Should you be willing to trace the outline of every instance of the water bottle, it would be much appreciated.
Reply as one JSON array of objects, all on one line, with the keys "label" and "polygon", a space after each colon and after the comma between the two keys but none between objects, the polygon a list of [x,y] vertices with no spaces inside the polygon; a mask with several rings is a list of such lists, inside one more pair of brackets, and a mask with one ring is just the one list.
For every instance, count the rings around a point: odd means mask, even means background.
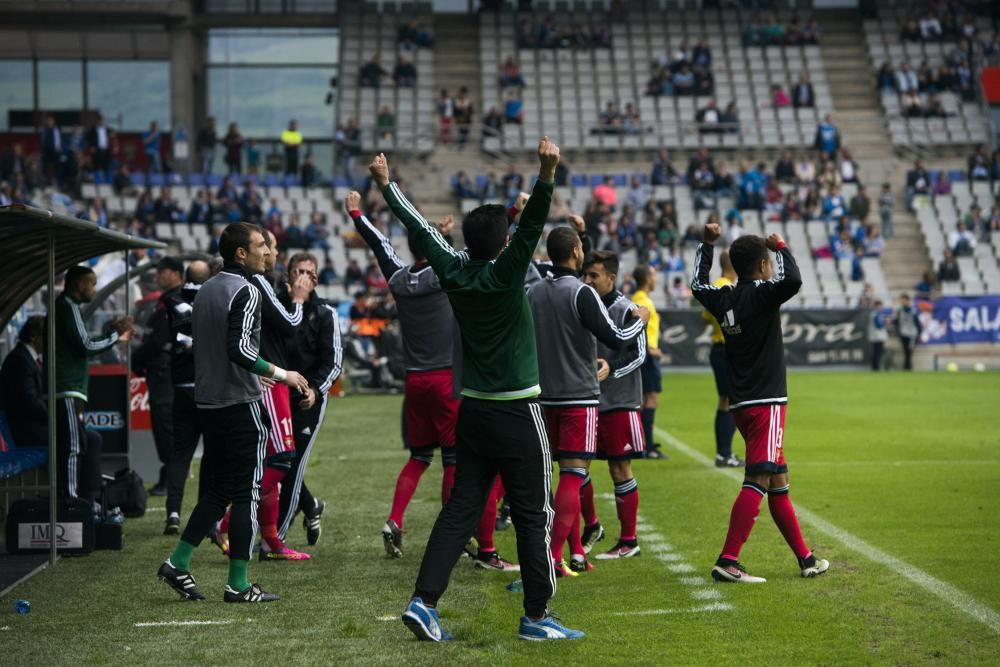
[{"label": "water bottle", "polygon": [[116,506],[109,512],[106,518],[106,523],[113,525],[122,525],[124,522],[124,517],[119,507]]},{"label": "water bottle", "polygon": [[31,608],[31,602],[25,599],[17,599],[14,606],[16,612],[21,615],[26,615],[30,612]]},{"label": "water bottle", "polygon": [[523,584],[521,579],[517,579],[506,586],[507,591],[516,593],[523,592]]}]

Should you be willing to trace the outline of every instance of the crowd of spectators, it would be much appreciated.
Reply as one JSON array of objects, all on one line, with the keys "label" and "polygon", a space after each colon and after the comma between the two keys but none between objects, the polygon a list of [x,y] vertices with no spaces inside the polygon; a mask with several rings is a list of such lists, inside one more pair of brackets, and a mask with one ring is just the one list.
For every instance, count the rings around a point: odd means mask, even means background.
[{"label": "crowd of spectators", "polygon": [[742,32],[744,46],[792,46],[812,44],[818,44],[821,36],[821,29],[818,21],[813,15],[803,20],[795,13],[784,23],[777,14],[771,14],[766,18],[756,15],[752,16]]},{"label": "crowd of spectators", "polygon": [[591,25],[574,21],[568,25],[558,23],[555,14],[551,13],[546,15],[537,23],[531,15],[523,15],[519,18],[516,29],[517,47],[521,49],[540,48],[574,48],[579,49],[612,48],[612,34],[607,21],[598,21]]},{"label": "crowd of spectators", "polygon": [[600,114],[597,125],[591,130],[591,134],[614,135],[639,135],[653,130],[643,126],[638,109],[633,102],[626,103],[624,110],[620,109],[618,103],[609,100],[606,105],[605,110]]},{"label": "crowd of spectators", "polygon": [[359,86],[363,88],[373,88],[377,89],[381,87],[383,78],[391,75],[394,85],[400,88],[411,88],[415,86],[418,76],[417,68],[408,55],[400,53],[397,57],[392,73],[385,69],[380,63],[380,55],[377,53],[360,67],[358,77]]},{"label": "crowd of spectators", "polygon": [[714,90],[714,78],[711,71],[712,53],[705,38],[701,37],[692,49],[685,40],[670,54],[662,53],[655,56],[651,64],[652,75],[646,86],[646,94],[650,96],[678,96],[693,95],[704,96],[711,95]]}]

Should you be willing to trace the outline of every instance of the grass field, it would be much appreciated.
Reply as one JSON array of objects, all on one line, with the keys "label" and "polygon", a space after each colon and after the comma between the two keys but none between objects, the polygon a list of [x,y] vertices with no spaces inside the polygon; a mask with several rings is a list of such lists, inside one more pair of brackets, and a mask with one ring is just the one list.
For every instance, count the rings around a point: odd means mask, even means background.
[{"label": "grass field", "polygon": [[[709,375],[667,376],[657,427],[671,461],[640,461],[634,466],[641,493],[640,559],[599,564],[595,572],[561,583],[552,608],[570,625],[588,632],[585,640],[541,645],[516,640],[521,599],[503,588],[515,576],[475,571],[468,560],[460,561],[441,606],[444,622],[458,640],[444,646],[417,643],[397,619],[410,593],[427,533],[439,507],[439,460],[427,475],[408,513],[405,559],[386,560],[378,532],[387,512],[395,476],[404,459],[398,435],[399,397],[355,397],[334,401],[308,475],[309,486],[329,502],[322,539],[311,562],[252,564],[251,577],[285,597],[280,603],[250,608],[222,604],[226,562],[206,543],[195,557],[193,570],[210,601],[184,604],[153,576],[174,541],[161,535],[162,503],[157,498],[146,517],[126,524],[126,550],[62,560],[0,601],[0,663],[32,665],[242,663],[251,664],[717,664],[996,664],[1000,657],[1000,580],[992,572],[992,557],[1000,551],[1000,438],[997,434],[1000,377],[989,374],[924,374],[792,373],[785,447],[791,470],[792,492],[809,546],[832,562],[827,576],[805,581],[764,507],[742,558],[753,573],[769,578],[766,586],[713,585],[707,574],[720,549],[738,482],[705,463],[712,452],[713,384]],[[612,500],[602,499],[597,506],[610,535],[598,547],[610,546],[618,532]],[[605,465],[596,461],[592,473],[600,495],[613,490]],[[500,553],[515,555],[513,530],[497,534]],[[29,598],[34,609],[25,617],[11,611],[14,597]],[[289,541],[304,544],[301,526],[296,526]],[[159,625],[172,622],[212,621],[203,625]]]}]

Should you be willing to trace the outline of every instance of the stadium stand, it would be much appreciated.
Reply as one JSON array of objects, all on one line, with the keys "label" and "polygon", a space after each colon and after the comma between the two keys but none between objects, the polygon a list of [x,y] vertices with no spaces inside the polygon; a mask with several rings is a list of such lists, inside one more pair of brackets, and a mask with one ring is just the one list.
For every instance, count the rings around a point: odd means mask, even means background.
[{"label": "stadium stand", "polygon": [[[918,96],[922,106],[926,110],[931,97],[936,96],[941,105],[940,111],[945,117],[916,118],[904,116],[904,107],[898,85],[895,89],[880,89],[881,105],[886,115],[893,144],[900,146],[933,146],[953,144],[973,144],[987,141],[989,124],[982,106],[976,99],[965,99],[954,90],[944,89],[932,95],[924,89]],[[878,76],[878,70],[886,63],[893,74],[906,63],[915,73],[923,63],[936,70],[946,65],[955,68],[960,64],[961,50],[956,35],[945,35],[939,40],[904,40],[902,33],[903,27],[912,15],[913,7],[894,8],[882,7],[879,20],[864,20],[864,32],[869,55]],[[974,22],[980,34],[992,34],[988,17],[977,17]],[[974,73],[978,63],[967,63],[971,66],[972,86],[976,86]]]}]

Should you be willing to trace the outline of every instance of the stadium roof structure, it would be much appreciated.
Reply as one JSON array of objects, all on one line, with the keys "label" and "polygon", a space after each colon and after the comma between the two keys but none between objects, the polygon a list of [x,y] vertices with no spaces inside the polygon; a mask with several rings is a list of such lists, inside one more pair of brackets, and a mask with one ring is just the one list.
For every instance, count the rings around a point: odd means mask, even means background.
[{"label": "stadium roof structure", "polygon": [[5,250],[0,269],[0,327],[5,326],[25,301],[49,281],[49,242],[53,242],[55,253],[55,271],[57,275],[71,266],[99,255],[138,248],[166,248],[161,242],[136,238],[119,232],[102,228],[91,222],[57,214],[50,211],[16,204],[0,208],[0,246]]},{"label": "stadium roof structure", "polygon": [[[44,285],[48,286],[48,311],[53,312],[55,300],[55,276],[76,264],[96,256],[119,251],[166,247],[162,242],[141,239],[100,227],[94,223],[23,205],[0,206],[0,246],[7,252],[0,267],[0,327],[4,327],[27,299]],[[54,566],[56,561],[57,471],[55,437],[49,437],[50,565]],[[55,358],[55,318],[47,318],[46,357],[52,362]],[[48,405],[55,406],[55,363],[47,363]],[[49,434],[56,434],[56,410],[49,409]]]}]

